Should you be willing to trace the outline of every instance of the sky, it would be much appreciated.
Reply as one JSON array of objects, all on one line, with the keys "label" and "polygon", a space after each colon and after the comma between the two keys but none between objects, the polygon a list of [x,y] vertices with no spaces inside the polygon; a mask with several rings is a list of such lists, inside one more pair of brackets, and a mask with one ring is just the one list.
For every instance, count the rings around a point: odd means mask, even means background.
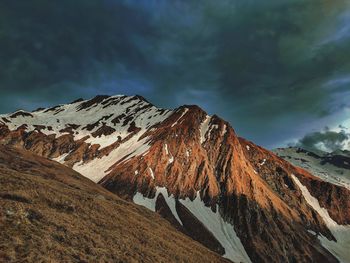
[{"label": "sky", "polygon": [[350,148],[348,124],[350,117],[350,0],[201,0],[157,0],[62,0],[58,1],[38,0],[15,1],[11,0],[1,0],[0,5],[0,114],[20,109],[32,110],[38,107],[67,103],[77,98],[91,98],[98,94],[113,94],[142,95],[158,107],[175,108],[184,104],[197,104],[210,114],[216,114],[230,122],[239,135],[265,147],[272,148],[292,143],[311,148],[321,144],[329,150]]}]

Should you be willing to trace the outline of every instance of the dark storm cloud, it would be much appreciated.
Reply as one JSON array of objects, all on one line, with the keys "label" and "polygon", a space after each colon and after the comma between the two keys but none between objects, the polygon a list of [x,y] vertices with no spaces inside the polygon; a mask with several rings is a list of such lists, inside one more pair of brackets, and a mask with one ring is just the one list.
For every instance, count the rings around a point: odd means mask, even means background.
[{"label": "dark storm cloud", "polygon": [[0,64],[1,112],[12,110],[16,107],[32,107],[44,104],[51,104],[102,93],[112,94],[121,93],[131,94],[140,93],[159,106],[172,107],[187,103],[199,104],[211,113],[217,113],[230,121],[240,134],[269,147],[294,136],[298,131],[298,127],[313,119],[333,114],[349,106],[350,60],[349,1],[303,0],[278,0],[259,1],[255,0],[219,1],[130,1],[104,0],[48,1],[44,0],[14,1],[7,0],[0,3]]},{"label": "dark storm cloud", "polygon": [[327,131],[320,132],[316,132],[310,133],[306,135],[298,142],[297,146],[310,150],[325,150],[330,152],[334,151],[338,149],[342,149],[345,147],[350,135],[345,133],[345,131],[342,131],[338,132],[326,130]]},{"label": "dark storm cloud", "polygon": [[[108,91],[108,87],[120,79],[120,83],[133,85],[137,82],[143,82],[138,79],[139,72],[149,64],[135,45],[134,37],[138,35],[152,36],[152,31],[149,27],[149,19],[145,13],[139,10],[134,10],[124,5],[110,4],[106,1],[56,1],[35,0],[31,1],[1,1],[0,6],[0,82],[2,94],[7,94],[11,97],[32,100],[40,99],[51,102],[77,96],[80,94],[90,96],[101,91]],[[129,69],[133,71],[132,76]]]}]

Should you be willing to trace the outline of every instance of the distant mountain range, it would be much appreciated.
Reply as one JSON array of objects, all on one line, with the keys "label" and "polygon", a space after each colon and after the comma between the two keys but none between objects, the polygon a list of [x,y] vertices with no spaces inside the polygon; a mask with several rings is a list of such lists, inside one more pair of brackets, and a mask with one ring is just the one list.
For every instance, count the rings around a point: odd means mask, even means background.
[{"label": "distant mountain range", "polygon": [[350,152],[348,151],[339,150],[335,152],[330,153],[319,151],[308,151],[300,148],[290,147],[288,148],[281,148],[274,150],[277,155],[286,160],[297,166],[301,167],[305,169],[314,175],[324,180],[350,189]]},{"label": "distant mountain range", "polygon": [[[187,235],[212,251],[234,262],[350,262],[350,201],[348,157],[342,154],[326,155],[313,154],[300,149],[289,148],[276,150],[277,155],[237,136],[230,124],[216,115],[210,116],[197,106],[187,105],[171,110],[157,108],[141,96],[98,96],[90,100],[78,100],[71,103],[31,112],[20,111],[0,116],[0,144],[20,149],[26,149],[38,155],[64,164],[124,199],[146,207],[164,217],[177,231]],[[204,261],[193,254],[193,260]]]}]

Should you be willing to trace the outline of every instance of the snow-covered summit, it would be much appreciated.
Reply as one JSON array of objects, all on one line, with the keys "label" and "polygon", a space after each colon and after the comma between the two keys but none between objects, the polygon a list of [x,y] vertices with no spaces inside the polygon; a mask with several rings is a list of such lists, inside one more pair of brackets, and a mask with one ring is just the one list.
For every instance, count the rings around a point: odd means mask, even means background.
[{"label": "snow-covered summit", "polygon": [[58,105],[47,109],[41,109],[31,112],[20,110],[10,114],[0,115],[0,123],[7,125],[10,130],[15,130],[25,124],[26,131],[32,131],[37,130],[47,135],[54,134],[58,136],[66,134],[74,134],[74,140],[78,140],[88,136],[87,142],[95,144],[100,144],[101,148],[108,146],[118,138],[122,139],[129,135],[132,130],[137,129],[144,131],[168,117],[173,111],[157,108],[140,96],[126,96],[122,95],[110,96],[99,95],[89,100],[77,100],[69,104]]}]

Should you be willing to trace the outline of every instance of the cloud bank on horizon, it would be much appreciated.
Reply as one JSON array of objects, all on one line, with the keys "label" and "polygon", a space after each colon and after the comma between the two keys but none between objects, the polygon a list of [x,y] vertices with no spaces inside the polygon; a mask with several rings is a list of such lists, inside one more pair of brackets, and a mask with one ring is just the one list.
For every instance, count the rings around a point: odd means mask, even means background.
[{"label": "cloud bank on horizon", "polygon": [[289,145],[291,146],[295,146],[303,148],[312,151],[316,150],[320,150],[326,152],[333,152],[339,150],[346,150],[350,151],[350,117],[344,122],[335,127],[331,127],[325,126],[321,131],[317,131],[308,133],[296,142]]},{"label": "cloud bank on horizon", "polygon": [[37,107],[67,102],[79,97],[88,98],[98,94],[141,94],[156,105],[170,108],[185,104],[198,104],[210,113],[216,113],[229,121],[240,135],[267,147],[273,147],[285,144],[293,138],[301,138],[307,133],[316,133],[326,126],[337,126],[350,117],[350,2],[346,0],[274,0],[260,1],[256,0],[218,1],[211,0],[197,1],[128,0],[54,1],[38,0],[16,1],[5,0],[0,2],[0,112],[12,111],[18,108],[33,109]]},{"label": "cloud bank on horizon", "polygon": [[337,150],[350,150],[350,134],[343,130],[339,132],[335,131],[328,130],[330,129],[325,129],[324,131],[308,133],[303,138],[299,140],[296,146],[309,150],[313,151],[314,150],[321,150],[327,152],[333,152]]}]

